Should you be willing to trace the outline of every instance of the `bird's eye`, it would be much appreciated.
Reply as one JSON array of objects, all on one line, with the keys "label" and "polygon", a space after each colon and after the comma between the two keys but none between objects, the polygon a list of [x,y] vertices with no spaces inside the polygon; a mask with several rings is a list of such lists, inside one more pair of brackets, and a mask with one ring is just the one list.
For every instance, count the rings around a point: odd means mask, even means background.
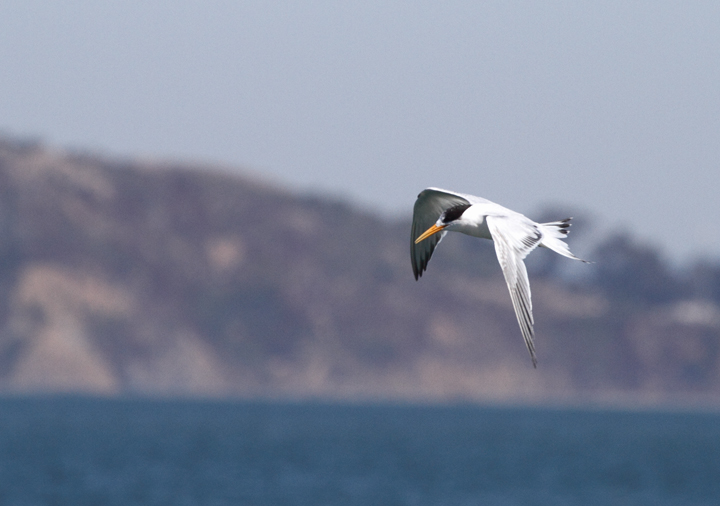
[{"label": "bird's eye", "polygon": [[442,219],[442,223],[448,223],[458,219],[470,206],[469,204],[459,204],[454,206],[447,209],[444,213]]}]

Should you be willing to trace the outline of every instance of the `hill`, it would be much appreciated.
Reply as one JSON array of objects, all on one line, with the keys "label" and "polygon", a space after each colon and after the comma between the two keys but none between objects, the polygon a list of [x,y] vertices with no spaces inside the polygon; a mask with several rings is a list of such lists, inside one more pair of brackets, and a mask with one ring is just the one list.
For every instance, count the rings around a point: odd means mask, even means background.
[{"label": "hill", "polygon": [[531,271],[539,366],[534,370],[524,347],[491,242],[448,236],[421,282],[414,282],[409,259],[409,219],[391,223],[346,203],[292,193],[251,178],[236,176],[208,167],[114,159],[48,149],[37,144],[3,140],[0,144],[0,386],[6,392],[50,391],[131,394],[524,401],[563,400],[720,401],[720,267],[708,261],[682,276],[665,266],[654,251],[623,236],[609,238],[597,250],[585,281],[570,283],[555,274],[557,263],[550,252],[540,251]]}]

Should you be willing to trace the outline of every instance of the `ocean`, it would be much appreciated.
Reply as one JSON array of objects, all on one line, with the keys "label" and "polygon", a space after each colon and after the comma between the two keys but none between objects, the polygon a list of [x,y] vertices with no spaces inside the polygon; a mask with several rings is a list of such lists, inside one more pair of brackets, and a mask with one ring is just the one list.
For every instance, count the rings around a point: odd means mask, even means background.
[{"label": "ocean", "polygon": [[314,506],[547,505],[720,505],[720,413],[601,411],[597,410],[490,407],[470,405],[434,406],[413,405],[128,399],[70,397],[18,397],[0,399],[0,504],[9,506],[160,505],[310,505]]}]

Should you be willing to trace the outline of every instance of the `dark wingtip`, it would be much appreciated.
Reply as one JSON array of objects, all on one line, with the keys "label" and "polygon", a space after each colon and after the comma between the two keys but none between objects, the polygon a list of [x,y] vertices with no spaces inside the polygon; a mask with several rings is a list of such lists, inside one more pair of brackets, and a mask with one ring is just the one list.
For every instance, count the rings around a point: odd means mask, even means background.
[{"label": "dark wingtip", "polygon": [[423,272],[423,268],[421,267],[417,267],[417,266],[413,264],[413,272],[416,282],[421,277]]},{"label": "dark wingtip", "polygon": [[533,368],[537,369],[537,360],[534,349],[534,345],[532,350],[529,349],[530,357],[532,362]]}]

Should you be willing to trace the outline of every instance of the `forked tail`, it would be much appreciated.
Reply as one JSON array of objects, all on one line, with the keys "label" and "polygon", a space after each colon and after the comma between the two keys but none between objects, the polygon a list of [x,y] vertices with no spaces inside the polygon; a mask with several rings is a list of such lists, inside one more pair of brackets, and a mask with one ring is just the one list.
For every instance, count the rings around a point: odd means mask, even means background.
[{"label": "forked tail", "polygon": [[587,261],[575,256],[569,249],[569,247],[564,241],[569,231],[571,218],[559,221],[539,224],[543,235],[540,246],[548,248],[557,253],[564,256],[575,260],[579,260],[588,263]]}]

